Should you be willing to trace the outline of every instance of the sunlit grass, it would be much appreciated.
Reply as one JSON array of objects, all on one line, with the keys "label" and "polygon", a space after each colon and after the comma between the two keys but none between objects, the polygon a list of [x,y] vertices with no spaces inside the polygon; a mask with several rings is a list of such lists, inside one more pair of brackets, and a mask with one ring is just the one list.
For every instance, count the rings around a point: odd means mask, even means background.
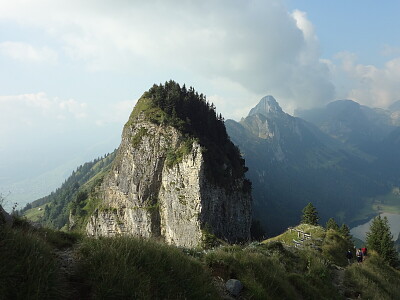
[{"label": "sunlit grass", "polygon": [[[320,240],[324,238],[325,232],[323,228],[319,226],[315,226],[307,224],[301,224],[292,228],[294,229],[301,230],[306,233],[311,234],[312,239],[315,240]],[[278,241],[283,243],[287,245],[294,245],[292,240],[299,240],[299,234],[297,231],[293,230],[292,231],[288,230],[283,233],[282,234],[272,238],[266,240],[262,243],[266,243],[274,241]],[[301,238],[301,233],[300,236]]]},{"label": "sunlit grass", "polygon": [[36,222],[38,221],[43,217],[46,204],[40,206],[32,208],[28,210],[24,213],[24,216],[28,219],[34,222]]}]

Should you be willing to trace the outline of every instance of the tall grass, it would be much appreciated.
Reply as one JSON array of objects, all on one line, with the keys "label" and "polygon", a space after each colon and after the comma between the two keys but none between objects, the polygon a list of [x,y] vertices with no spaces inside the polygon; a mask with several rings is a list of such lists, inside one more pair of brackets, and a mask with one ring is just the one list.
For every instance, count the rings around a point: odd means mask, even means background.
[{"label": "tall grass", "polygon": [[244,293],[246,298],[253,299],[333,299],[340,298],[339,294],[333,287],[331,283],[331,274],[324,258],[315,251],[311,250],[288,250],[282,246],[279,242],[273,242],[268,244],[244,248],[235,246],[223,247],[206,255],[205,261],[209,267],[213,270],[214,276],[219,276],[225,279],[234,278],[241,280],[245,287]]},{"label": "tall grass", "polygon": [[[344,255],[347,244],[334,232],[328,231],[322,244],[322,249],[316,250],[312,248],[294,249],[276,241],[244,246],[223,246],[214,250],[202,251],[191,249],[182,250],[159,242],[127,237],[91,239],[47,229],[35,229],[22,220],[16,220],[14,228],[0,227],[0,299],[88,299],[221,299],[223,291],[217,289],[213,284],[213,278],[218,277],[227,280],[232,278],[239,279],[244,286],[240,299],[341,299],[343,292],[346,297],[356,297],[360,294],[363,299],[396,299],[400,293],[400,271],[392,268],[381,258],[372,252],[365,262],[349,266],[346,270],[339,269],[332,272],[331,262],[345,264]],[[68,274],[62,271],[61,262],[55,255],[56,250],[71,247],[77,251],[74,261],[75,268],[70,269]],[[337,287],[332,284],[335,279]]]},{"label": "tall grass", "polygon": [[65,291],[65,282],[60,274],[56,259],[52,253],[52,249],[37,232],[24,228],[19,228],[13,229],[1,227],[0,230],[0,299],[62,299],[66,296]]},{"label": "tall grass", "polygon": [[344,267],[348,265],[348,261],[346,257],[346,254],[349,249],[354,252],[353,255],[355,258],[354,246],[351,241],[344,238],[337,231],[330,229],[326,233],[322,246],[323,255],[331,262],[337,265]]},{"label": "tall grass", "polygon": [[92,294],[95,299],[219,299],[212,283],[210,275],[201,263],[178,249],[161,243],[128,237],[85,239],[79,247],[79,254],[81,259],[79,273],[81,277],[92,289]]},{"label": "tall grass", "polygon": [[361,299],[399,299],[400,291],[400,271],[389,266],[383,259],[372,252],[365,261],[360,264],[355,263],[346,270],[345,277],[345,283],[350,294],[361,295]]}]

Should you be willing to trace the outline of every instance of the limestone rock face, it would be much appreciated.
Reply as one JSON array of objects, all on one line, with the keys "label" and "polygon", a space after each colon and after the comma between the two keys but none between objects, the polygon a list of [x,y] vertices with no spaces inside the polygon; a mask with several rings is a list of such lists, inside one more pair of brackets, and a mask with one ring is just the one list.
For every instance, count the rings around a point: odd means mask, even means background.
[{"label": "limestone rock face", "polygon": [[251,220],[251,192],[244,192],[244,179],[234,179],[229,190],[211,183],[207,178],[205,171],[205,161],[202,148],[194,139],[191,145],[191,150],[177,159],[171,159],[171,153],[177,153],[187,139],[184,135],[172,126],[154,123],[147,120],[143,113],[139,115],[125,125],[120,146],[112,168],[101,184],[99,204],[86,226],[86,233],[91,236],[110,236],[126,234],[144,237],[160,237],[170,244],[186,247],[200,247],[205,230],[229,242],[249,240]]}]

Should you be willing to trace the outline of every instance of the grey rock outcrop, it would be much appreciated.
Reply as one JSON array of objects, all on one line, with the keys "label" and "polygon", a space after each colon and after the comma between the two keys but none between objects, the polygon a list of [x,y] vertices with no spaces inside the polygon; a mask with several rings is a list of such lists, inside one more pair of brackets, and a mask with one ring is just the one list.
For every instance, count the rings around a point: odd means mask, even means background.
[{"label": "grey rock outcrop", "polygon": [[91,236],[110,236],[127,234],[145,237],[160,237],[170,244],[186,247],[194,247],[201,246],[205,232],[209,232],[221,239],[231,242],[249,240],[251,218],[251,192],[244,192],[244,178],[233,180],[229,189],[211,183],[206,176],[205,163],[202,147],[194,139],[191,143],[191,150],[175,161],[168,156],[178,152],[188,140],[181,132],[171,126],[149,122],[143,113],[130,119],[124,128],[121,144],[111,170],[105,178],[100,188],[99,197],[99,204],[86,226],[86,233]]}]

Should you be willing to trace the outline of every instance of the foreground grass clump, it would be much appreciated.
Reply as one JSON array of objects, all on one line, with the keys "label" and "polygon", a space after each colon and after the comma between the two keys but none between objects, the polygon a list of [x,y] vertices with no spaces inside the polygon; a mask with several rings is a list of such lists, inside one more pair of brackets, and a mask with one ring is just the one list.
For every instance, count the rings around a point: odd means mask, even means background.
[{"label": "foreground grass clump", "polygon": [[67,295],[63,278],[60,274],[56,259],[52,252],[52,247],[44,240],[44,236],[38,231],[27,228],[8,228],[0,227],[0,299],[62,299]]},{"label": "foreground grass clump", "polygon": [[241,280],[245,287],[244,298],[249,299],[339,299],[340,295],[332,286],[332,276],[325,259],[314,250],[305,250],[287,249],[279,242],[273,242],[254,246],[243,247],[235,246],[224,247],[208,253],[204,258],[206,263],[212,270],[214,276],[219,276],[226,280],[230,278],[235,278]]},{"label": "foreground grass clump", "polygon": [[363,299],[398,299],[400,292],[400,271],[390,267],[386,261],[385,261],[375,253],[372,252],[364,262],[360,264],[355,263],[346,269],[345,276],[346,287],[354,294],[359,295]]},{"label": "foreground grass clump", "polygon": [[219,299],[212,283],[211,276],[200,262],[185,254],[181,250],[153,241],[149,241],[128,237],[118,237],[116,238],[84,239],[79,248],[80,264],[78,274],[91,288],[94,299]]}]

